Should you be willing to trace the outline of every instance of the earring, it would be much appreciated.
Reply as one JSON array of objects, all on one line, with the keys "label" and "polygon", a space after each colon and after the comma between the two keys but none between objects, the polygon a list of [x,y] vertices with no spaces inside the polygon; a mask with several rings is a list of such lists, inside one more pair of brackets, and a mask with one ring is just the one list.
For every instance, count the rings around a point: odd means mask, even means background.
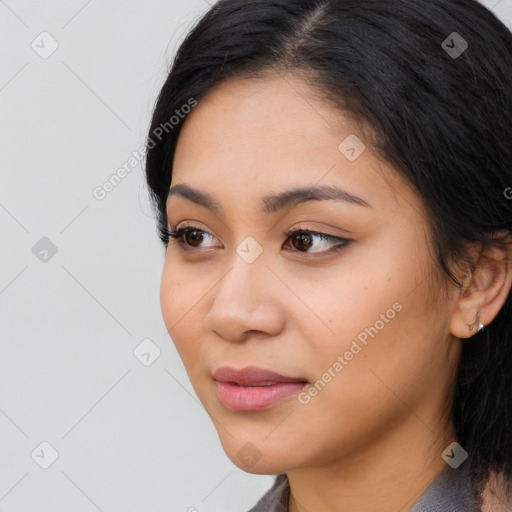
[{"label": "earring", "polygon": [[475,324],[478,324],[478,328],[477,332],[481,332],[484,328],[484,326],[480,321],[480,310],[478,310],[476,316],[476,321],[472,324],[466,324],[469,330],[472,331],[474,327]]}]

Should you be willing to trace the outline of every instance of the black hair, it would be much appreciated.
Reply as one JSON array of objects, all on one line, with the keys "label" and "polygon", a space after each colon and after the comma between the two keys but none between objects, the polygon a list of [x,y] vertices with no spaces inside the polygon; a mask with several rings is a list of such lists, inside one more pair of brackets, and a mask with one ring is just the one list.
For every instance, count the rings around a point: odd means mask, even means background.
[{"label": "black hair", "polygon": [[[198,101],[221,81],[234,77],[252,77],[283,70],[304,77],[324,99],[371,128],[374,135],[373,149],[407,179],[427,205],[434,249],[440,268],[461,288],[449,262],[464,260],[469,245],[477,243],[487,247],[498,244],[493,232],[512,233],[512,41],[512,34],[493,13],[474,0],[220,0],[194,24],[179,48],[157,101],[147,142],[146,177],[158,219],[159,235],[165,247],[169,242],[166,202],[172,178],[173,158],[182,123],[170,124],[168,120],[186,106]],[[494,470],[512,483],[512,300],[510,294],[494,321],[464,343],[453,397],[452,416],[460,444],[468,453],[467,465],[480,486]]]}]

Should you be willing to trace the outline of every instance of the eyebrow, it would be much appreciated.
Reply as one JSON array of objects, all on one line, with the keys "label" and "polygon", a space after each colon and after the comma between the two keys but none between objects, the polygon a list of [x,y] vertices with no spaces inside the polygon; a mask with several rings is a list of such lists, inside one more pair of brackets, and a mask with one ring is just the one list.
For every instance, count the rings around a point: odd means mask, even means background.
[{"label": "eyebrow", "polygon": [[[370,204],[361,198],[350,193],[346,190],[337,186],[323,185],[324,186],[302,187],[289,189],[274,195],[264,196],[262,199],[262,210],[266,213],[274,213],[285,208],[290,208],[302,203],[315,200],[332,200],[341,201],[369,208],[372,208]],[[179,196],[189,200],[199,205],[216,212],[223,213],[223,209],[219,201],[209,194],[183,184],[179,184],[170,188],[168,197],[175,196]]]}]

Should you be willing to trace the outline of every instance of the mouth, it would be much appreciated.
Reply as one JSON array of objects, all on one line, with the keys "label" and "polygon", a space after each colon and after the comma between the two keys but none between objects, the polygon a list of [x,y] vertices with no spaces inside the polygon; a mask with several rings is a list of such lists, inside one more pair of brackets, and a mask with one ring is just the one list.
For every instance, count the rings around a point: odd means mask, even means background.
[{"label": "mouth", "polygon": [[233,411],[252,411],[266,409],[271,407],[295,394],[310,383],[302,377],[289,377],[259,367],[247,367],[241,370],[228,367],[220,367],[213,375],[219,398],[225,407]]}]

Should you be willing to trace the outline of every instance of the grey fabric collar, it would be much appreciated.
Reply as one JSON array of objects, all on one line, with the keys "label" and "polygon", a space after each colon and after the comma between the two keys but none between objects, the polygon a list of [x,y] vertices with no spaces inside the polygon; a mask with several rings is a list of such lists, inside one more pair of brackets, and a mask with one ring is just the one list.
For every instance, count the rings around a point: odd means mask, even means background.
[{"label": "grey fabric collar", "polygon": [[413,505],[409,512],[480,512],[480,504],[474,496],[470,481],[466,471],[459,469],[455,470],[448,465],[437,477]]},{"label": "grey fabric collar", "polygon": [[[474,496],[469,479],[465,471],[459,469],[455,470],[447,466],[445,468],[412,506],[408,512],[480,512],[480,504]],[[287,479],[279,484],[276,482],[249,512],[288,512],[288,501],[289,485]]]}]

